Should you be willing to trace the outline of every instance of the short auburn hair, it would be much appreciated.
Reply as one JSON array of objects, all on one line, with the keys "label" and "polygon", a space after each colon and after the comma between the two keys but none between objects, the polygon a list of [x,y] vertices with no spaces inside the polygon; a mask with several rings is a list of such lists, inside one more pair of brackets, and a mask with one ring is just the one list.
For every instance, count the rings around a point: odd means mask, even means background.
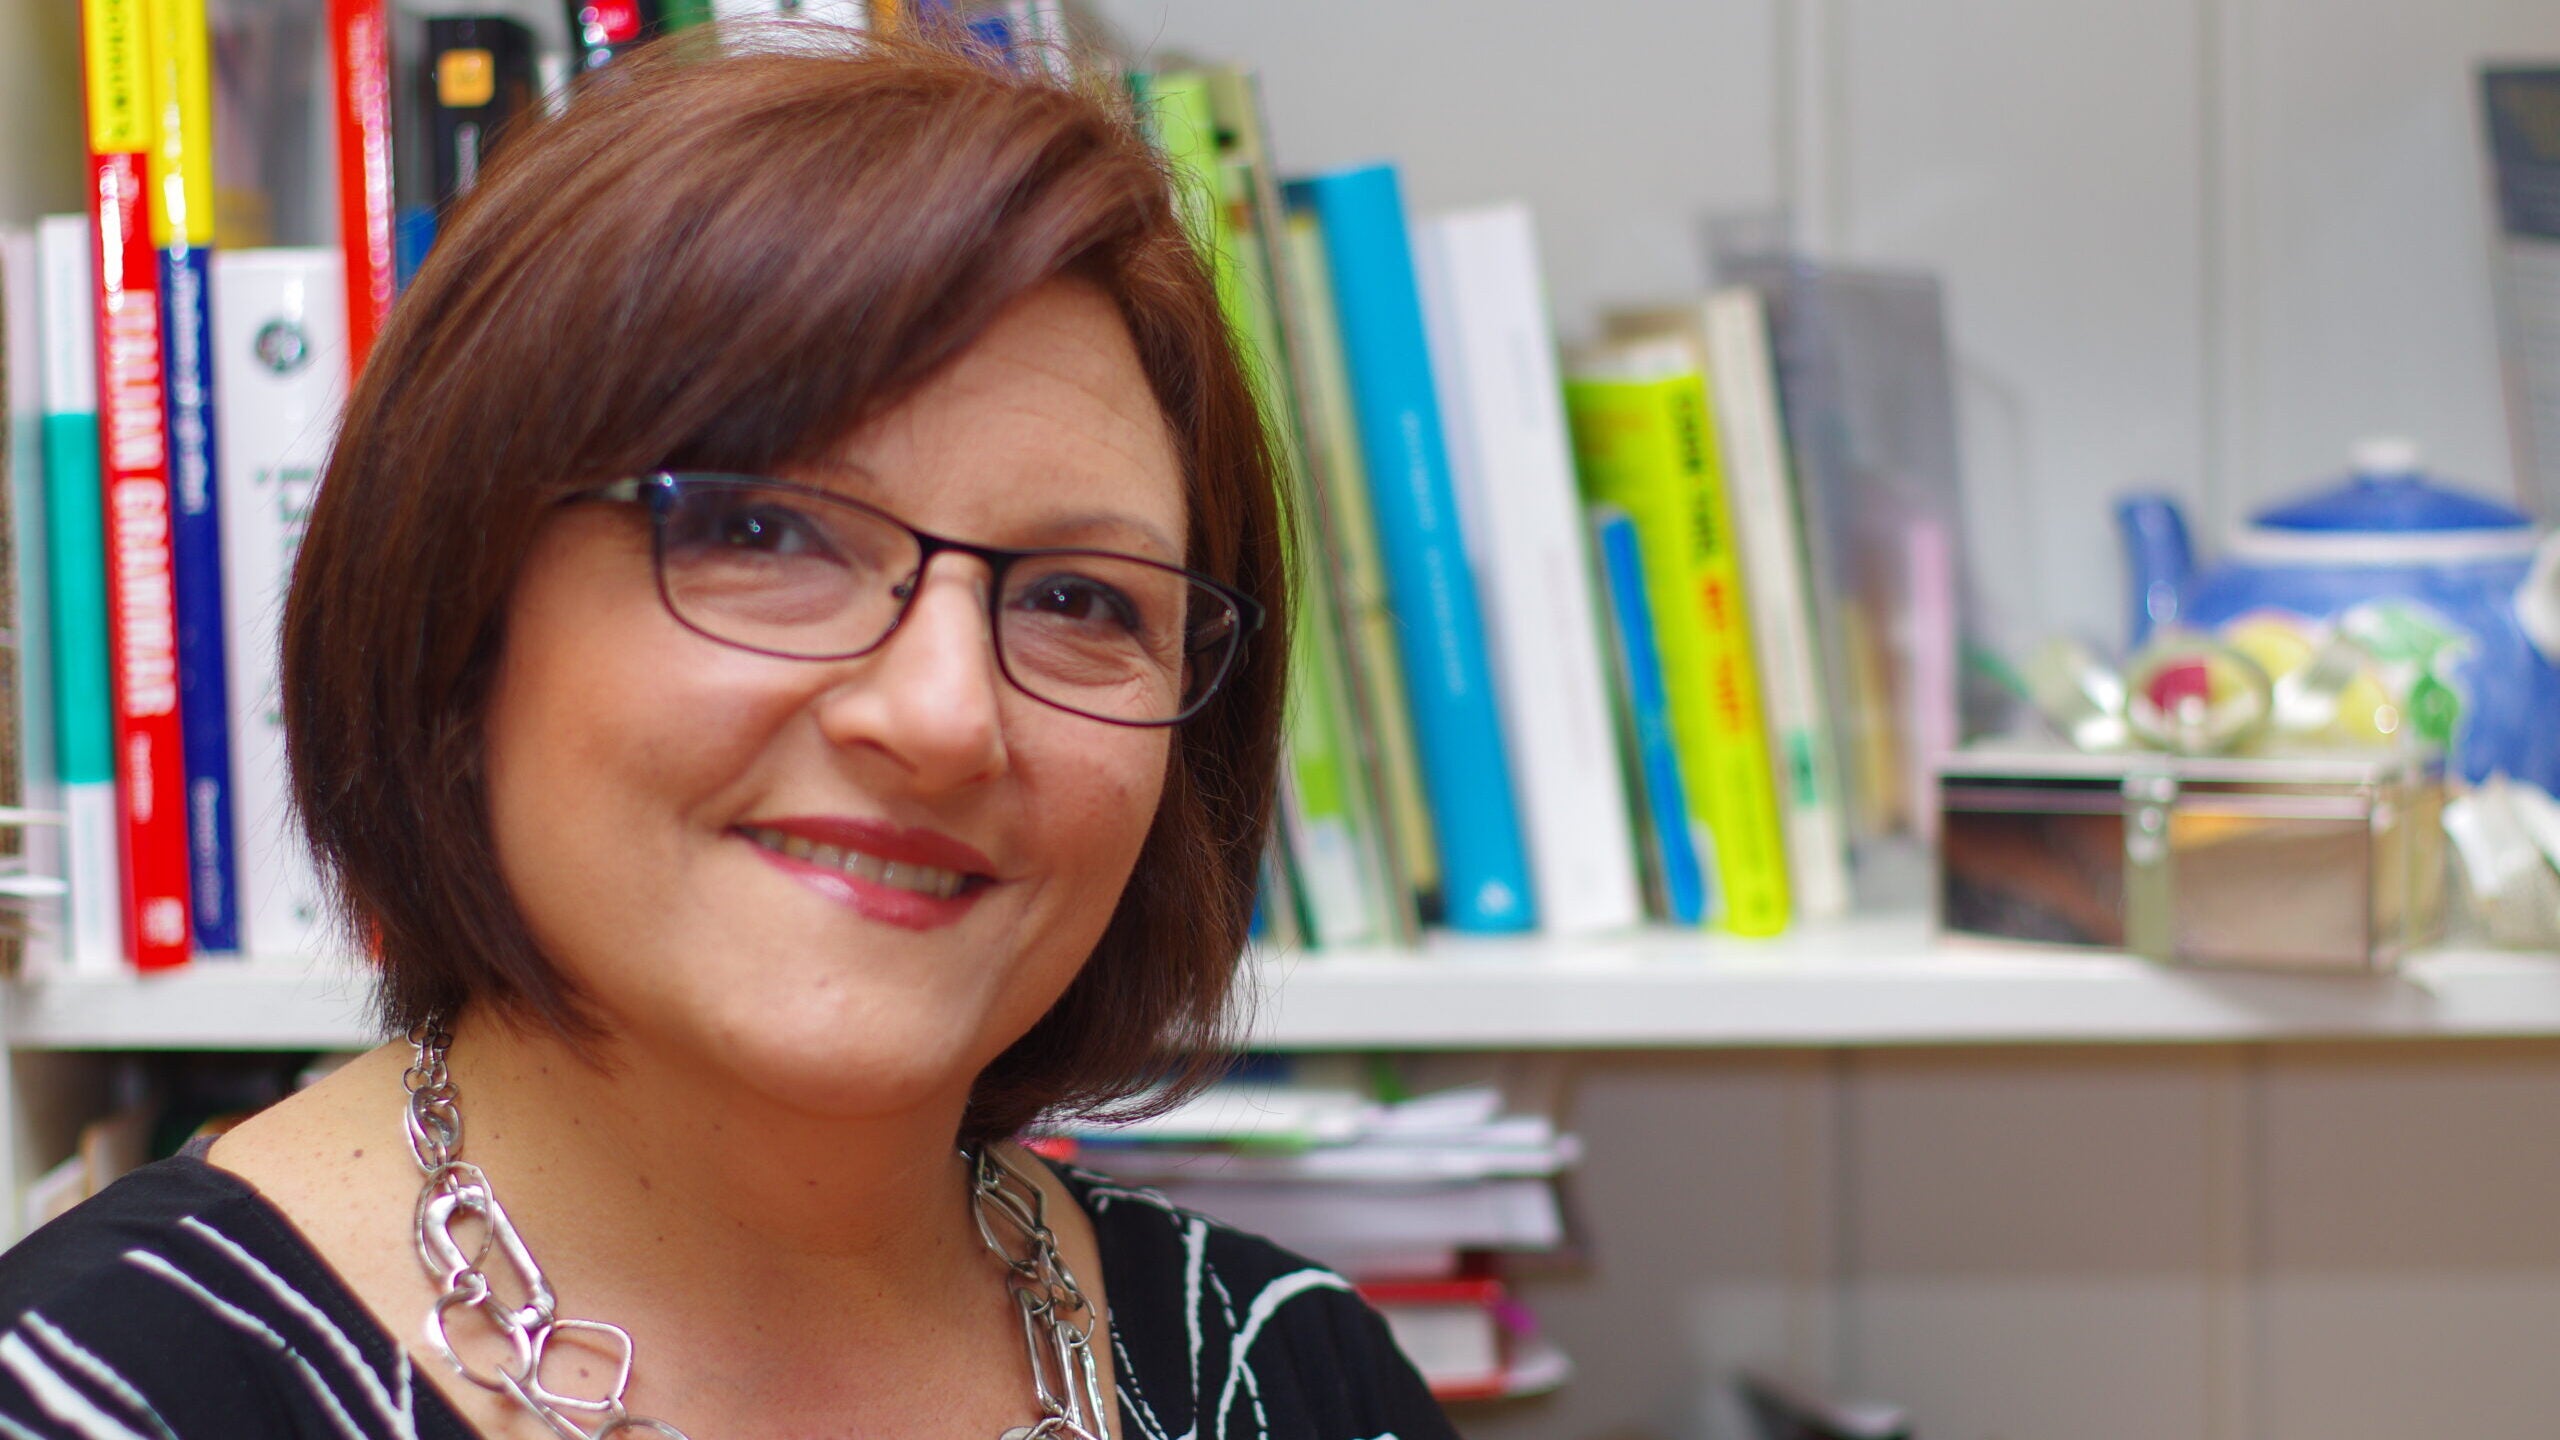
[{"label": "short auburn hair", "polygon": [[1162,799],[1126,890],[1091,958],[1052,1009],[980,1075],[963,1138],[1007,1136],[1043,1112],[1127,1110],[1201,1082],[1220,1053],[1273,803],[1288,626],[1274,452],[1203,262],[1183,232],[1166,169],[1117,92],[1018,73],[955,45],[846,36],[814,47],[800,36],[749,54],[666,42],[584,82],[562,114],[512,135],[474,190],[455,208],[354,386],[295,567],[283,617],[281,688],[294,800],[346,924],[375,951],[380,1016],[393,1034],[483,1003],[583,1044],[601,1033],[590,1006],[540,951],[500,874],[488,818],[482,728],[510,587],[539,525],[562,499],[601,481],[661,469],[767,472],[817,457],[916,389],[1029,291],[1065,277],[1098,285],[1124,320],[1185,467],[1188,564],[1257,598],[1267,623],[1205,709],[1177,729]]}]

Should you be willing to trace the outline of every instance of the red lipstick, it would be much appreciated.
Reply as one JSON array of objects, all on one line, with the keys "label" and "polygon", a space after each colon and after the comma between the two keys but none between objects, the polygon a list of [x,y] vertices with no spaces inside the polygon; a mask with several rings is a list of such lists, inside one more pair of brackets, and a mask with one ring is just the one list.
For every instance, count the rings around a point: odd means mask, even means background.
[{"label": "red lipstick", "polygon": [[[788,816],[756,819],[734,827],[762,859],[821,894],[875,920],[915,931],[938,928],[964,916],[993,879],[994,863],[975,848],[939,831],[899,826],[883,821],[824,816]],[[896,865],[954,872],[963,878],[959,889],[948,896],[890,884],[833,861],[847,852]],[[802,848],[833,850],[839,855],[787,853]],[[775,839],[783,840],[788,848],[775,848]]]}]

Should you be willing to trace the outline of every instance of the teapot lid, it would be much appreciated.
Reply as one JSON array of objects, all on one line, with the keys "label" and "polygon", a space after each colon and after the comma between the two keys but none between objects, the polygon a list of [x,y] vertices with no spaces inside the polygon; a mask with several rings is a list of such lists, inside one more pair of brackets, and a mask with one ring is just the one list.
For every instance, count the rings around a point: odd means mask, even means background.
[{"label": "teapot lid", "polygon": [[2256,513],[2251,523],[2261,530],[2318,534],[2530,530],[2534,521],[2521,510],[2430,480],[2421,467],[2418,447],[2405,440],[2385,438],[2362,441],[2352,451],[2350,477],[2341,485]]}]

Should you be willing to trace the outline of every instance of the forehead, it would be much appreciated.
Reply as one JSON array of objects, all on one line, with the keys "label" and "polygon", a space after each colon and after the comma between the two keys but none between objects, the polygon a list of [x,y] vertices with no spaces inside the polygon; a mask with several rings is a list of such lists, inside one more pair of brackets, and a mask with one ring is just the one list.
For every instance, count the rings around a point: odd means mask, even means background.
[{"label": "forehead", "polygon": [[1055,282],[1031,293],[997,319],[970,347],[905,399],[857,431],[831,453],[821,478],[891,509],[916,525],[959,537],[1016,546],[1095,544],[1179,562],[1186,510],[1180,452],[1117,310],[1100,290],[1079,282]]}]

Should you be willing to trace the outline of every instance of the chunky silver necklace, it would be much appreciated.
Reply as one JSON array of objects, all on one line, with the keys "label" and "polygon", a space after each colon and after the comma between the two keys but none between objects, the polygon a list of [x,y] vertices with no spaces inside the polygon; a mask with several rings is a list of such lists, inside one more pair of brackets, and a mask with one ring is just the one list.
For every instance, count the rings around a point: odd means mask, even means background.
[{"label": "chunky silver necklace", "polygon": [[[415,1055],[404,1077],[408,1142],[425,1178],[417,1204],[416,1235],[420,1259],[440,1293],[424,1319],[425,1340],[465,1381],[514,1399],[562,1440],[688,1439],[668,1422],[632,1414],[625,1405],[635,1346],[628,1332],[603,1320],[560,1319],[555,1291],[478,1167],[460,1159],[463,1119],[447,1063],[451,1035],[433,1020],[411,1034]],[[1044,1191],[990,1147],[973,1144],[960,1152],[969,1169],[972,1214],[982,1241],[1004,1266],[1004,1282],[1022,1321],[1040,1420],[1003,1431],[997,1440],[1110,1440],[1105,1401],[1091,1344],[1098,1317],[1065,1263],[1044,1217]],[[593,1398],[553,1391],[543,1378],[555,1341],[610,1360],[610,1385]],[[454,1346],[451,1327],[469,1317],[486,1326],[502,1350],[475,1368]]]}]

